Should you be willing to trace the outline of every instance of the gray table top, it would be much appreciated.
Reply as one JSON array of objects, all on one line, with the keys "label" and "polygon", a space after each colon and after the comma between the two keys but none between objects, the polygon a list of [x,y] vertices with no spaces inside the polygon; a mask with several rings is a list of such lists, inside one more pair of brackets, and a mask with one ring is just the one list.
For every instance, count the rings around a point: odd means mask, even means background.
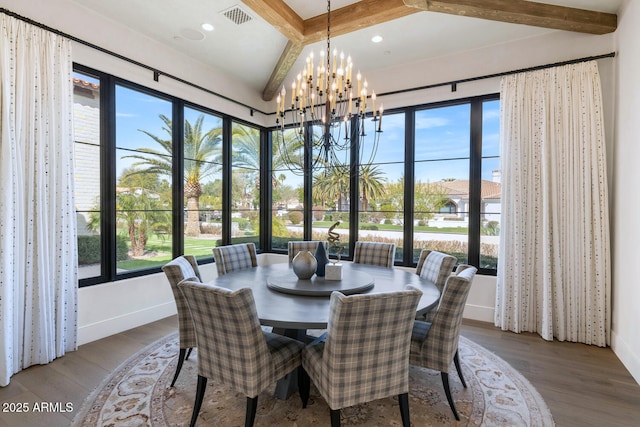
[{"label": "gray table top", "polygon": [[[259,319],[263,325],[286,329],[323,329],[327,327],[329,312],[329,296],[303,296],[290,294],[271,289],[266,285],[270,277],[275,277],[289,273],[295,277],[290,265],[285,263],[280,263],[256,267],[251,269],[236,271],[214,279],[213,284],[233,290],[248,287],[252,288]],[[424,311],[438,303],[439,291],[432,282],[422,279],[416,274],[400,269],[391,269],[362,264],[343,263],[343,272],[349,276],[360,273],[374,277],[374,284],[373,288],[363,293],[371,293],[403,290],[408,283],[422,290],[423,294],[418,305],[418,312]]]}]

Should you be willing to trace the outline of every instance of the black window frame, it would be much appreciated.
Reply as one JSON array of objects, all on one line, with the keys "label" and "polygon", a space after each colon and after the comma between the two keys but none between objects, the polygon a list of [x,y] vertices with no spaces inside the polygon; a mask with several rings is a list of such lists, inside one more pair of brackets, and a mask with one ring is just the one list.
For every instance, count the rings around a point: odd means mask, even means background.
[{"label": "black window frame", "polygon": [[[161,267],[157,266],[121,273],[116,273],[115,201],[113,196],[116,182],[115,134],[116,120],[115,89],[119,85],[167,100],[172,101],[173,145],[173,159],[174,165],[172,189],[173,237],[172,258],[184,253],[184,240],[183,179],[184,167],[183,163],[184,109],[191,108],[222,118],[223,134],[222,148],[223,160],[222,244],[231,244],[231,192],[230,181],[232,169],[231,158],[231,132],[232,122],[260,129],[260,181],[262,190],[260,194],[260,232],[258,237],[262,252],[287,253],[282,250],[273,250],[271,243],[271,162],[274,127],[265,127],[159,91],[84,65],[74,63],[73,71],[94,77],[100,81],[100,148],[101,176],[100,189],[101,241],[102,259],[100,275],[79,279],[79,287],[122,280],[161,272]],[[468,263],[479,267],[480,257],[481,222],[482,130],[483,102],[500,100],[498,93],[484,95],[390,109],[387,114],[403,113],[405,117],[405,155],[404,239],[403,260],[396,262],[396,266],[415,267],[413,255],[413,198],[416,112],[426,109],[463,104],[471,104],[469,176],[470,190],[468,245]],[[350,193],[351,207],[349,214],[351,229],[347,260],[351,260],[359,229],[358,188],[358,176],[352,175]],[[311,174],[306,172],[304,182],[304,236],[311,236],[312,223]],[[478,268],[480,274],[495,276],[497,269]],[[305,152],[305,165],[311,165],[311,155],[307,141]],[[209,257],[199,259],[199,264],[213,263],[213,254]],[[358,158],[357,153],[352,153],[352,164]]]}]

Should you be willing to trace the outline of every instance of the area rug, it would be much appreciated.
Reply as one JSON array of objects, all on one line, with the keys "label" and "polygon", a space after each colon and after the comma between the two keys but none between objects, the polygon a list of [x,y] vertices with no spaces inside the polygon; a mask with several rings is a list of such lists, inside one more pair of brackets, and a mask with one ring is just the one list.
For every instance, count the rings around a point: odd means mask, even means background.
[{"label": "area rug", "polygon": [[[463,426],[554,426],[553,418],[546,404],[534,387],[505,361],[470,340],[460,337],[459,349],[463,372],[468,388],[463,388],[454,368],[450,374],[450,386],[461,420],[456,421],[449,407],[443,390],[440,373],[424,368],[411,367],[409,397],[411,424],[416,427],[456,425]],[[185,362],[175,387],[169,387],[176,366],[178,350],[178,334],[174,333],[152,344],[129,359],[115,371],[89,396],[71,425],[78,427],[133,426],[171,427],[189,425],[196,388],[197,370],[197,351]],[[286,400],[274,398],[273,387],[259,395],[255,426],[284,426],[301,427],[330,425],[329,408],[312,385],[308,408],[303,409],[297,392]],[[197,426],[233,427],[244,425],[246,397],[209,380]],[[342,424],[349,426],[401,426],[397,398],[387,398],[342,410]]]}]

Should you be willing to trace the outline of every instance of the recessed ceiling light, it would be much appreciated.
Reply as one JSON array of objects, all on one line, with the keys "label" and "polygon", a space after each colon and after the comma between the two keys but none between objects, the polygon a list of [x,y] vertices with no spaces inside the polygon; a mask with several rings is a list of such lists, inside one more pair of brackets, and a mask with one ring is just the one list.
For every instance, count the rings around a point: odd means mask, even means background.
[{"label": "recessed ceiling light", "polygon": [[372,37],[371,41],[375,43],[379,43],[383,40],[382,36],[378,35],[376,35]]},{"label": "recessed ceiling light", "polygon": [[201,27],[202,27],[203,30],[208,31],[212,31],[214,30],[214,26],[212,24],[208,23],[203,23]]}]

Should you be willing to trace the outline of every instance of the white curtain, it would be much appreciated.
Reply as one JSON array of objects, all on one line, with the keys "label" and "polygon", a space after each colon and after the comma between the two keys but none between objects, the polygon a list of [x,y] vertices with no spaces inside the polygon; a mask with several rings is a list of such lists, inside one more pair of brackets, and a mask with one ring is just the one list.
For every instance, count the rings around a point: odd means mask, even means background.
[{"label": "white curtain", "polygon": [[76,224],[73,195],[72,70],[70,41],[17,19],[0,14],[0,288],[0,386],[6,386],[14,373],[34,364],[45,364],[77,347],[77,277]]},{"label": "white curtain", "polygon": [[503,78],[501,86],[501,127],[502,217],[495,317],[495,325],[515,332],[527,331],[539,333],[544,339],[579,342],[601,346],[609,345],[610,325],[610,255],[608,205],[602,97],[597,62],[592,61],[507,76]]}]

